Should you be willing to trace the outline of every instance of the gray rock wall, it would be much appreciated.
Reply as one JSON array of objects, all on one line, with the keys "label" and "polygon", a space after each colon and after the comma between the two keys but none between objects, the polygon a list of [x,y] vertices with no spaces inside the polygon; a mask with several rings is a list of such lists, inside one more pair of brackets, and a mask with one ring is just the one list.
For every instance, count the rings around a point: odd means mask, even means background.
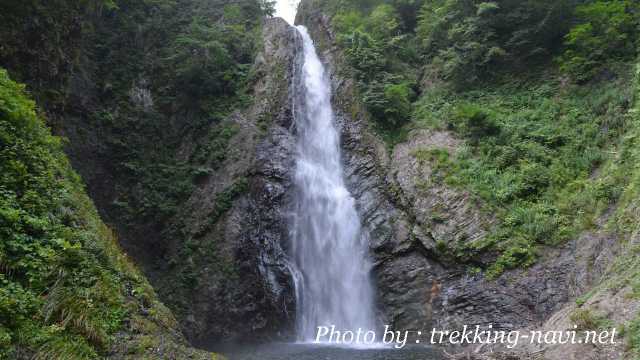
[{"label": "gray rock wall", "polygon": [[[234,114],[229,119],[238,130],[228,146],[231,152],[220,168],[202,181],[181,212],[187,237],[175,239],[174,252],[178,253],[186,242],[193,242],[204,252],[191,259],[179,259],[181,269],[195,262],[197,269],[197,286],[176,293],[186,301],[181,321],[185,332],[195,343],[206,346],[219,341],[265,340],[290,337],[295,311],[295,301],[292,282],[283,248],[288,237],[287,208],[293,159],[292,154],[295,148],[292,108],[292,82],[294,70],[298,67],[297,49],[301,44],[297,32],[282,19],[268,19],[263,27],[264,47],[257,57],[253,69],[255,76],[252,107]],[[211,219],[221,201],[226,201],[224,193],[240,182],[247,182],[241,194],[233,200],[231,208],[218,220],[211,224]],[[170,298],[174,292],[172,288],[181,281],[170,270],[163,274],[161,293]]]}]

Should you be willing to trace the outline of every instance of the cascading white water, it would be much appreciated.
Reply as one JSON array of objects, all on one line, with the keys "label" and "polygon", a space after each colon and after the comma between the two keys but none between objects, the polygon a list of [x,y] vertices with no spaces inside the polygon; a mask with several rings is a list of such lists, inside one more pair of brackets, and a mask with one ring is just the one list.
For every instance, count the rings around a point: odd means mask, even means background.
[{"label": "cascading white water", "polygon": [[299,341],[314,341],[318,326],[335,326],[335,330],[375,330],[374,293],[370,277],[371,265],[368,252],[368,237],[362,230],[354,199],[345,186],[338,133],[330,100],[331,90],[323,65],[318,57],[313,43],[305,27],[297,26],[303,40],[304,62],[299,77],[298,98],[295,118],[298,134],[297,154],[294,181],[296,189],[295,205],[291,229],[292,254],[298,271],[295,281],[297,300],[297,332]]}]

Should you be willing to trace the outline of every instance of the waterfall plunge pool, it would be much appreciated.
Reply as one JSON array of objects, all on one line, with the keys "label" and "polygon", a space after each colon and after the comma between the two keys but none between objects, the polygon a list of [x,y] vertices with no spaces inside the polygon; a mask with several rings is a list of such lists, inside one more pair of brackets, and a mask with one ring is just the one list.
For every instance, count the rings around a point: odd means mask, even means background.
[{"label": "waterfall plunge pool", "polygon": [[427,346],[409,345],[401,349],[395,349],[391,347],[367,348],[359,348],[341,347],[326,345],[295,343],[270,343],[270,344],[236,347],[232,347],[219,350],[230,360],[440,360],[444,359],[441,351],[437,348]]}]

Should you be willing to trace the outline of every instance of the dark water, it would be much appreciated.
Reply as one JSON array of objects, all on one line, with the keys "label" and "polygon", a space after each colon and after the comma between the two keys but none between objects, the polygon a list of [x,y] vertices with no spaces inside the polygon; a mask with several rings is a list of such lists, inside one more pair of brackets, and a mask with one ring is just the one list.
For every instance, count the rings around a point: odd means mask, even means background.
[{"label": "dark water", "polygon": [[431,347],[413,346],[407,346],[400,350],[391,348],[369,349],[354,349],[312,345],[302,344],[292,344],[278,343],[258,346],[231,349],[222,353],[231,360],[442,360],[443,358],[439,351]]}]

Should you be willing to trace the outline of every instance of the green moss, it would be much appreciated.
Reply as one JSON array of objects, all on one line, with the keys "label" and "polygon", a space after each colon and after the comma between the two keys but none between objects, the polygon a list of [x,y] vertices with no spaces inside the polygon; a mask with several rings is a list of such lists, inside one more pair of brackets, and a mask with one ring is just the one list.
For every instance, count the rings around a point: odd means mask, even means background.
[{"label": "green moss", "polygon": [[85,195],[78,178],[71,170],[61,150],[60,140],[50,135],[35,111],[35,104],[24,96],[23,88],[10,80],[5,70],[0,70],[0,173],[0,191],[3,195],[0,201],[0,232],[4,240],[0,246],[0,257],[5,274],[0,277],[0,317],[6,334],[11,334],[11,347],[16,346],[34,349],[37,358],[56,354],[63,357],[70,354],[78,354],[78,358],[90,358],[107,348],[111,334],[118,330],[126,313],[119,270],[106,251],[106,239],[99,237],[97,215]]}]

